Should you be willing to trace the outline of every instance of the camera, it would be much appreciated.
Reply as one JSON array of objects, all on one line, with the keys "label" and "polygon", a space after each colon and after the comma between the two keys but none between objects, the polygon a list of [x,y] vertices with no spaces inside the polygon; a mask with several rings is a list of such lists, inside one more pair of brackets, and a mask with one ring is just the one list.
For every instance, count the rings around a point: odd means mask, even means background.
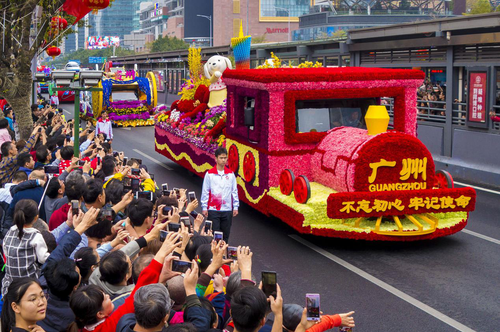
[{"label": "camera", "polygon": [[165,206],[164,208],[163,206],[162,213],[164,216],[168,215],[168,212],[169,214],[171,210],[172,212],[173,208],[170,206]]}]

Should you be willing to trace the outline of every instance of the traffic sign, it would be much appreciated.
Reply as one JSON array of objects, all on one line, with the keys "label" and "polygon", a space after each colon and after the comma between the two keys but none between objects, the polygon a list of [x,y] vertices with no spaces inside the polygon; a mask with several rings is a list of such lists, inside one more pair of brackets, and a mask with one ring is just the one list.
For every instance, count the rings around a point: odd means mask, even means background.
[{"label": "traffic sign", "polygon": [[107,57],[89,57],[89,63],[92,64],[98,64],[105,63],[107,61]]}]

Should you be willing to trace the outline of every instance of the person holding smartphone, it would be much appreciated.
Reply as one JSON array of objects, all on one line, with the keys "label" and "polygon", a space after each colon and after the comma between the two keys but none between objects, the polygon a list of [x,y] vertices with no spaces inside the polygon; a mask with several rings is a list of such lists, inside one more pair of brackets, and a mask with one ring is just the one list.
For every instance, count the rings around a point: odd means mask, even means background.
[{"label": "person holding smartphone", "polygon": [[223,147],[219,147],[215,152],[216,166],[210,170],[205,174],[202,191],[201,202],[203,213],[207,218],[213,222],[213,231],[223,231],[223,240],[227,243],[229,238],[232,222],[232,218],[238,216],[239,200],[236,179],[235,175],[230,169],[226,167],[227,159],[227,150]]}]

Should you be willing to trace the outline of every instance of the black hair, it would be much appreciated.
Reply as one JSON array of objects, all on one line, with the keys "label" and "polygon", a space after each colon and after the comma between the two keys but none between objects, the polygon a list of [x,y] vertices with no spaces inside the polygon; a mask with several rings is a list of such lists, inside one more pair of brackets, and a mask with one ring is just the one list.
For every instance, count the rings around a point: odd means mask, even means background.
[{"label": "black hair", "polygon": [[15,208],[13,220],[18,229],[19,233],[19,239],[23,239],[22,238],[24,234],[23,227],[26,225],[33,223],[36,219],[38,215],[38,207],[37,203],[33,200],[29,199],[22,199],[16,203]]},{"label": "black hair", "polygon": [[0,118],[0,129],[4,129],[8,127],[9,127],[9,123],[7,119],[6,118],[2,118],[1,120]]},{"label": "black hair", "polygon": [[60,135],[56,137],[56,143],[58,147],[63,147],[66,139],[66,136],[64,135]]},{"label": "black hair", "polygon": [[[51,253],[54,251],[57,246],[57,243],[55,237],[50,231],[46,230],[41,230],[40,232],[43,238],[45,243],[46,243],[48,252]],[[46,223],[40,219],[42,223]]]},{"label": "black hair", "polygon": [[80,272],[82,279],[81,283],[87,282],[90,275],[92,271],[92,267],[98,264],[98,260],[95,252],[93,248],[89,247],[83,247],[75,253],[74,257],[76,264],[80,270]]},{"label": "black hair", "polygon": [[32,158],[32,156],[30,153],[26,152],[22,153],[20,153],[17,158],[17,165],[20,167],[24,167],[26,163],[30,162]]},{"label": "black hair", "polygon": [[101,310],[104,299],[104,292],[98,285],[89,285],[80,288],[73,293],[70,298],[69,305],[75,316],[75,322],[79,329],[81,329],[85,326],[94,324],[98,322],[97,313]]},{"label": "black hair", "polygon": [[71,146],[65,146],[60,149],[61,158],[64,160],[71,160],[74,156],[74,148]]},{"label": "black hair", "polygon": [[12,112],[12,108],[10,108],[6,107],[3,111],[4,115],[4,117],[6,117]]},{"label": "black hair", "polygon": [[200,271],[204,272],[210,264],[213,256],[211,249],[211,245],[209,244],[201,244],[196,251],[196,257],[198,257],[198,263],[200,270]]},{"label": "black hair", "polygon": [[58,179],[57,178],[54,178],[50,179],[46,188],[46,194],[49,198],[54,199],[59,195],[59,191],[61,188],[62,187]]},{"label": "black hair", "polygon": [[104,140],[108,139],[107,138],[107,134],[102,132],[100,133],[99,134],[99,135],[103,135]]},{"label": "black hair", "polygon": [[[200,299],[201,307],[209,311],[210,313],[210,319],[209,328],[217,328],[217,326],[213,327],[218,321],[218,317],[213,305],[212,304],[208,299],[202,296],[198,298]],[[186,312],[188,310],[185,310],[184,315],[184,321],[187,321]]]},{"label": "black hair", "polygon": [[224,154],[226,154],[227,157],[228,152],[227,154],[227,149],[221,146],[222,147],[217,148],[215,152],[215,156],[216,158],[221,155]]},{"label": "black hair", "polygon": [[82,198],[85,188],[85,181],[83,177],[84,176],[69,176],[66,178],[65,185],[65,193],[68,199],[68,201],[75,200],[79,200]]},{"label": "black hair", "polygon": [[141,227],[144,223],[145,219],[151,216],[153,211],[154,206],[152,202],[148,200],[143,198],[138,198],[140,199],[135,199],[129,204],[128,209],[128,216],[131,222],[134,227]]},{"label": "black hair", "polygon": [[43,145],[39,145],[36,149],[36,157],[37,161],[41,163],[45,163],[48,161],[49,153],[48,148],[47,146],[42,144]]},{"label": "black hair", "polygon": [[212,237],[208,236],[207,236],[196,235],[191,238],[186,247],[185,251],[186,255],[190,261],[194,259],[195,258],[198,247],[204,244],[208,244],[212,242]]},{"label": "black hair", "polygon": [[80,281],[80,275],[76,270],[76,266],[74,260],[68,258],[64,258],[58,261],[54,260],[48,261],[43,270],[49,291],[63,301],[68,301],[71,294],[75,286],[77,286]]},{"label": "black hair", "polygon": [[105,189],[106,197],[107,202],[112,202],[110,203],[114,205],[117,204],[121,201],[124,194],[124,187],[123,182],[118,179],[111,179],[107,184]]},{"label": "black hair", "polygon": [[186,322],[185,323],[177,324],[169,324],[169,326],[165,329],[162,331],[167,332],[197,332],[198,330],[192,323]]},{"label": "black hair", "polygon": [[111,150],[111,144],[106,142],[102,143],[101,145],[105,153],[108,154]]},{"label": "black hair", "polygon": [[15,145],[18,151],[22,150],[25,146],[26,144],[26,140],[22,139],[18,140],[15,144]]},{"label": "black hair", "polygon": [[[283,326],[289,331],[295,331],[301,320],[303,311],[303,307],[297,304],[284,304],[282,309],[283,313]],[[282,332],[287,332],[284,328]]]},{"label": "black hair", "polygon": [[117,251],[109,252],[100,260],[99,268],[101,275],[100,279],[112,285],[117,285],[123,281],[126,277],[129,270],[129,266],[126,255],[123,251],[119,250]]},{"label": "black hair", "polygon": [[38,110],[39,107],[38,106],[40,105],[36,104],[32,104],[31,107],[31,111],[33,112],[37,110]]},{"label": "black hair", "polygon": [[85,231],[85,236],[93,238],[102,239],[112,234],[111,227],[112,229],[112,223],[109,219],[103,218],[101,212],[100,213],[97,219],[98,223],[97,224],[92,226]]},{"label": "black hair", "polygon": [[15,171],[12,181],[15,182],[22,182],[28,180],[28,176],[27,176],[26,172],[22,171],[17,171],[16,173]]},{"label": "black hair", "polygon": [[98,198],[98,196],[103,194],[103,183],[101,180],[95,179],[89,179],[85,184],[85,188],[83,194],[83,196],[85,203],[90,204],[95,203]]},{"label": "black hair", "polygon": [[178,201],[176,197],[162,196],[157,201],[157,206],[164,205],[173,207],[177,207],[178,205]]},{"label": "black hair", "polygon": [[267,299],[263,291],[256,287],[245,287],[234,293],[230,304],[231,310],[231,315],[233,319],[234,325],[238,332],[253,332],[258,328],[262,320],[265,318],[268,307]]},{"label": "black hair", "polygon": [[52,137],[48,139],[46,143],[47,149],[52,152],[53,151],[54,151],[57,146],[57,138],[53,137]]},{"label": "black hair", "polygon": [[8,141],[3,143],[2,144],[0,148],[0,149],[2,156],[7,157],[11,148],[12,142]]},{"label": "black hair", "polygon": [[37,279],[26,277],[21,278],[15,278],[9,286],[7,294],[3,294],[4,296],[3,301],[4,303],[1,314],[1,331],[11,331],[16,324],[16,320],[15,313],[12,308],[12,303],[19,304],[22,298],[25,294],[29,287],[34,284],[37,284],[41,287]]},{"label": "black hair", "polygon": [[105,176],[110,176],[114,174],[114,172],[116,165],[113,157],[111,156],[105,156],[102,160],[102,169]]},{"label": "black hair", "polygon": [[141,255],[137,257],[134,261],[132,265],[132,274],[133,284],[137,284],[139,277],[141,273],[151,262],[154,258],[154,254],[141,254]]}]

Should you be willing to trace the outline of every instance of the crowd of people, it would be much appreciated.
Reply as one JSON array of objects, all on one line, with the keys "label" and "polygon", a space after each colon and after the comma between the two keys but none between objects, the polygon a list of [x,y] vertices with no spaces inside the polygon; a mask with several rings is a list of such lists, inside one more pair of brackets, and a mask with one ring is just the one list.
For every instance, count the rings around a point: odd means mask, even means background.
[{"label": "crowd of people", "polygon": [[436,115],[445,116],[446,112],[446,88],[437,83],[433,83],[427,78],[417,92],[417,106],[419,110],[419,114]]},{"label": "crowd of people", "polygon": [[[0,166],[0,211],[2,251],[3,255],[1,331],[34,331],[94,331],[143,331],[201,332],[212,331],[246,332],[267,331],[277,332],[296,331],[320,332],[337,326],[348,329],[354,326],[353,312],[323,316],[318,320],[309,320],[307,309],[297,304],[284,304],[279,284],[269,293],[269,285],[256,282],[252,268],[254,256],[250,247],[230,248],[228,242],[231,218],[237,215],[237,190],[235,198],[232,174],[224,167],[228,152],[222,147],[216,153],[217,164],[206,179],[200,202],[185,189],[158,186],[142,161],[114,151],[112,137],[88,122],[85,129],[75,128],[72,121],[66,121],[61,111],[51,107],[50,102],[32,106],[34,128],[28,140],[16,140],[10,131],[9,120],[0,120],[1,157]],[[232,199],[232,206],[217,206],[214,197]],[[79,136],[80,145],[75,149],[73,138],[74,130]],[[266,319],[273,312],[273,322]],[[225,235],[217,236],[225,228]],[[195,212],[200,205],[202,213]],[[206,216],[215,220],[211,224]]]}]

